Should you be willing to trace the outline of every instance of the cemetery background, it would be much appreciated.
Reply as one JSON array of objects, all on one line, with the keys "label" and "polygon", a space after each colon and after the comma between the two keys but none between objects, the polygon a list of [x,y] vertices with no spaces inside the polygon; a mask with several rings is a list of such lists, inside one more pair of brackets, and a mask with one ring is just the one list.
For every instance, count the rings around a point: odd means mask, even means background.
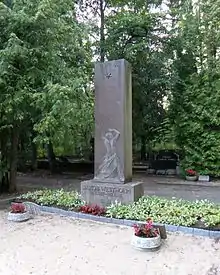
[{"label": "cemetery background", "polygon": [[[1,22],[2,30],[0,38],[1,56],[1,66],[0,75],[2,92],[0,96],[1,110],[0,142],[1,146],[1,174],[0,193],[9,189],[12,193],[16,188],[16,170],[25,171],[28,167],[34,170],[37,168],[37,159],[44,156],[48,158],[50,172],[56,172],[64,167],[71,166],[64,156],[69,155],[75,159],[86,160],[92,157],[92,145],[94,121],[93,116],[94,101],[93,78],[93,66],[94,56],[100,61],[124,58],[131,63],[133,70],[133,134],[134,162],[146,161],[146,155],[151,155],[155,149],[174,149],[180,153],[181,167],[195,169],[200,173],[218,177],[220,173],[219,166],[219,106],[218,102],[219,92],[219,60],[218,55],[219,41],[216,24],[211,24],[211,31],[206,27],[208,22],[216,22],[218,2],[203,0],[196,4],[192,1],[177,3],[173,1],[153,1],[124,2],[119,0],[114,2],[101,0],[96,2],[82,1],[74,6],[75,16],[71,20],[64,17],[58,22],[59,15],[73,9],[72,5],[66,0],[62,6],[51,0],[49,6],[47,2],[37,1],[35,6],[29,6],[21,13],[23,2],[17,1],[15,6],[10,0],[1,2]],[[44,11],[41,10],[41,5],[45,5]],[[191,9],[194,4],[198,9]]]},{"label": "cemetery background", "polygon": [[[132,100],[134,169],[144,168],[144,173],[154,173],[158,176],[140,177],[136,175],[133,180],[144,180],[145,194],[166,196],[170,198],[174,196],[188,199],[207,198],[219,203],[219,183],[215,181],[209,184],[182,185],[182,181],[170,176],[180,171],[176,167],[191,168],[202,174],[208,174],[216,178],[220,175],[219,126],[219,69],[218,2],[201,0],[199,4],[192,1],[141,1],[79,1],[74,2],[65,0],[60,3],[56,1],[19,1],[7,0],[0,3],[0,24],[1,28],[0,41],[0,112],[1,116],[0,131],[0,193],[34,189],[41,187],[73,189],[79,189],[81,180],[94,178],[89,174],[77,176],[76,171],[90,172],[93,165],[94,123],[93,111],[94,107],[93,67],[95,58],[99,61],[125,59],[131,63],[133,70],[133,96]],[[188,265],[188,256],[193,248],[201,253],[196,253],[196,258],[190,257],[195,273],[198,273],[194,263],[200,261],[204,266],[204,274],[210,274],[216,268],[215,256],[218,260],[218,241],[200,239],[209,251],[201,252],[201,246],[192,244],[192,239],[185,251]],[[16,229],[6,226],[5,233],[1,235],[2,241],[8,245],[7,238],[15,237]],[[3,268],[12,268],[8,262],[8,255],[16,257],[13,244],[13,251],[9,245],[4,252],[5,261]],[[38,168],[49,169],[50,175],[42,180],[45,174]],[[0,207],[5,207],[6,200],[1,196]],[[187,238],[182,237],[177,245],[181,246]],[[43,220],[35,222],[44,228],[45,224]],[[177,256],[180,251],[171,247]],[[17,176],[17,170],[26,174]],[[165,261],[163,268],[170,270]],[[45,240],[50,243],[51,238],[47,236]],[[151,263],[152,270],[158,268]],[[96,20],[100,14],[100,23]],[[35,239],[36,235],[28,235]],[[88,9],[91,15],[88,19]],[[96,232],[95,238],[99,237]],[[178,267],[174,266],[175,272]],[[25,227],[27,231],[31,228]]]},{"label": "cemetery background", "polygon": [[[0,129],[0,193],[34,189],[41,187],[73,189],[79,189],[80,181],[94,178],[91,174],[77,176],[76,171],[90,172],[93,165],[94,125],[93,111],[94,107],[93,67],[95,58],[99,61],[125,59],[131,63],[133,70],[133,108],[127,108],[133,115],[133,135],[134,169],[144,168],[144,173],[155,173],[158,177],[147,177],[135,176],[134,180],[144,180],[145,194],[166,196],[170,198],[174,196],[188,199],[207,198],[219,203],[219,183],[215,181],[209,184],[184,185],[174,177],[159,177],[161,175],[173,176],[180,164],[182,169],[189,168],[195,169],[202,174],[208,174],[216,178],[220,175],[219,166],[219,70],[218,1],[201,1],[195,5],[193,1],[135,1],[75,1],[65,0],[59,3],[53,0],[45,1],[19,1],[8,0],[0,2],[0,112],[1,116]],[[23,259],[36,254],[30,252],[39,233],[46,232],[45,227],[51,226],[59,220],[58,230],[68,229],[62,242],[70,244],[68,238],[74,235],[70,225],[62,219],[48,216],[43,219],[31,221],[23,228],[7,226],[1,210],[1,237],[3,253],[3,273],[6,269],[10,272],[14,269],[8,259],[14,259],[18,269]],[[181,267],[194,268],[194,273],[198,273],[195,263],[202,262],[204,274],[211,274],[216,271],[219,255],[218,240],[193,239],[203,243],[192,243],[192,239],[182,236],[170,235],[176,246],[186,245],[185,249],[167,245],[159,256],[165,262],[160,261],[160,267],[169,273],[172,269],[179,272]],[[168,266],[167,262],[173,252],[184,266]],[[73,236],[85,246],[95,247],[91,241],[87,241],[81,234]],[[43,272],[58,266],[63,259],[55,257],[57,265],[41,266]],[[57,235],[52,237],[51,233],[45,236],[45,243],[57,242]],[[119,255],[128,250],[122,240],[119,246]],[[90,230],[95,240],[99,240],[103,248],[99,232]],[[43,251],[43,243],[38,242],[34,248],[35,252]],[[158,268],[158,263],[150,260],[150,271]],[[141,273],[147,267],[135,259]],[[107,247],[112,252],[117,247],[112,241]],[[0,208],[5,208],[6,201],[1,195]],[[76,252],[84,259],[91,260],[90,256],[84,258],[84,250]],[[46,169],[50,170],[50,175],[43,179]],[[127,257],[136,257],[136,253],[128,252]],[[62,247],[67,256],[71,255],[66,247]],[[26,249],[18,242],[23,240],[27,245]],[[103,255],[107,252],[99,248],[99,255]],[[192,249],[196,252],[189,262],[188,255],[192,256]],[[17,253],[15,246],[25,253]],[[17,170],[26,174],[17,176]],[[104,226],[110,234],[115,232]],[[119,267],[129,267],[127,262]],[[100,267],[100,256],[96,267]],[[125,153],[131,151],[130,145]],[[91,225],[87,223],[86,232]],[[96,19],[100,14],[100,23]],[[132,140],[130,135],[124,137]],[[110,265],[108,261],[104,269]],[[88,9],[91,14],[88,19]],[[44,168],[43,172],[37,169]]]}]

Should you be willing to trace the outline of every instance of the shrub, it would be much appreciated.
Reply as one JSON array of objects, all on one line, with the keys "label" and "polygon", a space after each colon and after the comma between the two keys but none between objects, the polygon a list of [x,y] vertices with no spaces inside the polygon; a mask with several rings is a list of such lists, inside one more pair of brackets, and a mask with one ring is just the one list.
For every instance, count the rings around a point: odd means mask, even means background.
[{"label": "shrub", "polygon": [[80,212],[89,214],[96,215],[100,216],[105,214],[106,213],[106,209],[97,205],[84,205],[80,207]]},{"label": "shrub", "polygon": [[54,190],[45,189],[32,192],[29,192],[20,196],[19,199],[24,200],[29,200],[41,205],[56,206],[70,210],[78,210],[85,213],[96,215],[105,215],[108,217],[123,219],[145,221],[146,217],[150,217],[157,223],[177,225],[188,226],[197,226],[198,221],[203,223],[205,227],[219,225],[220,223],[220,205],[215,204],[205,200],[191,202],[180,199],[167,199],[154,196],[150,197],[148,196],[140,198],[137,202],[128,205],[124,205],[121,203],[116,202],[109,206],[105,209],[97,205],[86,205],[78,193],[74,191]]},{"label": "shrub", "polygon": [[81,200],[80,194],[74,191],[64,191],[63,189],[53,190],[49,189],[45,189],[43,190],[38,190],[33,192],[29,192],[20,196],[19,199],[28,200],[32,201],[40,205],[52,206],[56,206],[63,207],[70,210],[78,208],[85,203]]},{"label": "shrub", "polygon": [[129,205],[125,205],[116,202],[107,208],[106,215],[110,217],[124,219],[136,220],[145,221],[146,216],[150,216],[156,223],[169,224],[175,225],[190,226],[195,225],[199,221],[203,222],[205,226],[212,226],[220,224],[220,206],[209,202],[207,200],[191,202],[179,199],[166,199],[154,196],[150,197],[146,196],[141,198],[136,202]]}]

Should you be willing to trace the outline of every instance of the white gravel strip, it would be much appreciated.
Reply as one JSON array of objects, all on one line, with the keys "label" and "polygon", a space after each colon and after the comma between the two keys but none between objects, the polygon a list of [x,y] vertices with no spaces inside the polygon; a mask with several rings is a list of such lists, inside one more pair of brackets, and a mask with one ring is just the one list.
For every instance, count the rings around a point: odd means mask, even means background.
[{"label": "white gravel strip", "polygon": [[131,247],[130,243],[132,232],[131,228],[66,218],[55,215],[43,215],[24,223],[12,223],[7,221],[7,213],[0,210],[0,275],[26,275],[30,274],[41,275],[119,275],[211,275],[220,275],[220,241],[211,239],[199,237],[193,237],[181,234],[169,234],[167,239],[159,251],[155,252],[144,252],[136,250]]}]

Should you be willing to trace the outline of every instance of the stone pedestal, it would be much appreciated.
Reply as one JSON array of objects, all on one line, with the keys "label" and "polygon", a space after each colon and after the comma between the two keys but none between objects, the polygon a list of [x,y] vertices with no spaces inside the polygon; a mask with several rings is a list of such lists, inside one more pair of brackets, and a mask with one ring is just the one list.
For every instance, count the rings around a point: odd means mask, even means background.
[{"label": "stone pedestal", "polygon": [[88,180],[90,181],[85,181],[81,183],[81,194],[84,200],[89,204],[96,204],[102,206],[107,206],[116,201],[121,202],[124,204],[128,204],[138,200],[143,194],[143,186],[141,182],[134,182],[123,184],[115,184],[99,182],[95,180]]}]

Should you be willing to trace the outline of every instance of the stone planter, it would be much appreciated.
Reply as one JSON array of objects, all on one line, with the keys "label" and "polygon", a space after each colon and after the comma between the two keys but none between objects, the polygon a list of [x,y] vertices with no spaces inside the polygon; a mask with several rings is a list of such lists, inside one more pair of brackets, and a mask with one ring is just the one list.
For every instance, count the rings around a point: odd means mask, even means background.
[{"label": "stone planter", "polygon": [[151,238],[147,238],[139,237],[135,235],[133,235],[131,243],[132,245],[133,246],[138,249],[147,250],[149,251],[158,249],[160,247],[161,243],[161,237],[159,234],[157,237]]},{"label": "stone planter", "polygon": [[199,175],[198,181],[205,182],[209,182],[210,180],[210,176],[208,175]]},{"label": "stone planter", "polygon": [[186,176],[186,180],[189,181],[195,181],[199,178],[196,176]]},{"label": "stone planter", "polygon": [[8,215],[8,221],[21,222],[26,221],[30,219],[30,214],[29,212],[19,213],[15,213],[9,212]]}]

